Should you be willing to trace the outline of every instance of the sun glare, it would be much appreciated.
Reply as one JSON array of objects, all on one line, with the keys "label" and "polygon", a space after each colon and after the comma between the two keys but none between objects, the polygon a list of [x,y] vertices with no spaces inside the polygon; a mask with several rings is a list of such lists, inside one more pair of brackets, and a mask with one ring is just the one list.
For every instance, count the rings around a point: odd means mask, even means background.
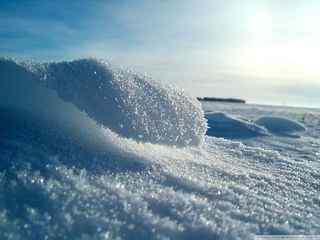
[{"label": "sun glare", "polygon": [[272,16],[270,12],[266,9],[261,9],[256,11],[255,12],[255,13],[251,15],[248,16],[246,20],[246,27],[250,38],[252,38],[248,40],[254,42],[259,42],[263,41],[263,42],[271,40],[272,36],[272,24],[273,26],[272,20]]},{"label": "sun glare", "polygon": [[241,72],[247,75],[268,78],[281,79],[281,84],[293,79],[299,81],[309,81],[313,82],[320,78],[320,70],[317,59],[320,53],[320,50],[317,43],[310,38],[305,37],[298,38],[289,42],[287,40],[283,41],[274,38],[274,24],[272,14],[265,9],[263,9],[248,17],[247,22],[248,37],[247,41],[243,47],[235,50],[236,54],[235,59],[236,63],[240,66]]}]

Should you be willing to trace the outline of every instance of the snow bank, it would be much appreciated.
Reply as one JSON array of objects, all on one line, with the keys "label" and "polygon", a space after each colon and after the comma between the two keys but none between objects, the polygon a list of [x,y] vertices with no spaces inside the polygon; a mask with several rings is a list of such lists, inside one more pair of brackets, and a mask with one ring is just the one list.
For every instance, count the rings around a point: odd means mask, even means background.
[{"label": "snow bank", "polygon": [[[151,108],[150,98],[160,95],[160,99],[179,99],[171,101],[172,107],[164,110],[164,120],[176,122],[169,110],[181,117],[181,128],[187,122],[198,127],[203,125],[203,119],[191,119],[192,112],[180,113],[198,107],[188,100],[186,109],[179,100],[187,97],[170,95],[171,90],[164,87],[156,88],[135,87],[136,82],[124,79],[120,81],[103,77],[94,61],[88,60],[88,64],[75,63],[21,66],[12,61],[0,61],[0,239],[91,239],[95,240],[118,239],[253,239],[255,234],[319,234],[319,183],[318,158],[319,141],[305,142],[294,139],[288,143],[289,148],[282,148],[286,154],[274,148],[274,138],[268,138],[270,149],[258,144],[261,138],[253,140],[260,147],[249,147],[238,141],[232,141],[221,138],[206,137],[206,144],[200,148],[176,148],[121,138],[111,131],[100,126],[95,121],[117,130],[116,126],[104,120],[109,113],[111,119],[118,110],[107,108],[101,113],[97,111],[104,106],[114,107],[112,103],[101,104],[97,101],[108,93],[108,87],[102,86],[103,91],[96,94],[94,90],[99,79],[90,78],[88,72],[93,71],[93,75],[100,75],[102,83],[110,86],[111,93],[129,102],[123,91],[115,88],[122,82],[127,90],[132,82],[134,89],[148,92],[142,104],[150,104],[143,109]],[[150,127],[154,117],[146,114],[146,126]],[[88,148],[89,142],[92,147],[99,147],[105,151],[97,153]],[[179,129],[171,133],[187,140]],[[102,64],[101,68],[114,74],[114,70]],[[166,135],[159,135],[164,143],[168,143]],[[62,76],[71,76],[60,83]],[[254,106],[251,112],[261,113]],[[126,128],[137,118],[133,116]],[[314,161],[305,157],[312,154]],[[202,136],[195,134],[193,140]],[[251,125],[245,120],[246,127]],[[299,153],[290,152],[290,148]],[[166,104],[158,103],[165,108]]]},{"label": "snow bank", "polygon": [[[180,146],[198,146],[203,140],[206,128],[200,103],[196,100],[188,96],[184,92],[168,86],[164,86],[147,78],[129,71],[113,68],[110,64],[93,59],[84,59],[70,62],[48,63],[41,64],[25,63],[19,64],[10,60],[0,59],[1,83],[1,94],[5,102],[10,105],[19,100],[21,105],[31,105],[36,104],[41,105],[40,111],[48,111],[60,105],[56,102],[72,103],[73,107],[85,113],[98,123],[124,137],[133,139],[137,141]],[[9,88],[16,99],[5,100],[8,93]],[[60,116],[70,110],[61,108],[57,110],[60,111]],[[43,86],[54,91],[44,90]],[[51,113],[52,122],[56,121]],[[32,98],[35,94],[38,98]],[[32,107],[28,108],[32,111]]]},{"label": "snow bank", "polygon": [[270,131],[271,132],[277,134],[288,134],[292,133],[305,131],[306,129],[303,125],[295,121],[286,118],[276,117],[261,117],[255,121],[255,123],[264,127]]},{"label": "snow bank", "polygon": [[205,116],[207,118],[207,122],[209,127],[207,131],[207,135],[211,136],[227,138],[227,139],[242,138],[247,138],[268,135],[268,132],[264,128],[257,125],[251,122],[245,120],[239,119],[221,112],[216,112],[214,113],[206,113]]}]

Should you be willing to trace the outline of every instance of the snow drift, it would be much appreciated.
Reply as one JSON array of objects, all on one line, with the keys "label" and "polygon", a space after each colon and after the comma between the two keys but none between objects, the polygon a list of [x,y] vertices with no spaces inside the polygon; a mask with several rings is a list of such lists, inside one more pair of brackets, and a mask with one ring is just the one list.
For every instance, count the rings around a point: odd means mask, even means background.
[{"label": "snow drift", "polygon": [[[30,105],[36,104],[41,111],[49,112],[57,108],[59,102],[66,102],[71,104],[105,127],[110,129],[121,136],[139,141],[169,145],[184,146],[196,146],[201,144],[206,128],[202,110],[199,102],[174,88],[162,85],[147,78],[129,71],[113,68],[110,64],[93,59],[85,59],[69,62],[36,64],[28,63],[17,63],[13,61],[0,59],[1,85],[2,106],[11,105],[20,101],[18,105],[26,107],[28,104],[30,110],[35,107]],[[70,109],[60,110],[60,115],[67,113]],[[50,92],[40,87],[44,86],[55,91]],[[6,99],[9,89],[12,93],[10,98]]]},{"label": "snow drift", "polygon": [[255,122],[255,123],[264,127],[270,131],[271,132],[276,134],[285,135],[292,133],[301,132],[305,131],[306,129],[303,125],[293,120],[291,120],[286,118],[276,117],[265,117],[267,116],[259,118]]},{"label": "snow drift", "polygon": [[248,138],[268,135],[268,132],[264,128],[257,125],[249,121],[244,120],[236,118],[227,114],[219,112],[215,112],[213,113],[206,113],[205,116],[207,119],[209,127],[207,131],[207,135],[211,136],[227,138],[227,139],[244,138]]},{"label": "snow drift", "polygon": [[[93,60],[83,60],[65,63],[31,64],[19,64],[9,60],[1,60],[0,66],[0,239],[92,239],[96,240],[115,239],[254,239],[254,234],[319,234],[320,225],[319,188],[319,157],[320,141],[315,138],[252,138],[253,146],[241,143],[242,139],[233,141],[205,136],[205,143],[200,147],[194,147],[201,142],[206,128],[198,103],[176,90],[153,83],[130,72],[114,69],[110,65]],[[267,115],[271,112],[263,107],[244,105],[238,106],[244,119],[255,119],[262,114]],[[304,113],[300,110],[291,115],[286,115],[290,119],[300,119]],[[221,111],[231,108],[229,116],[235,116],[233,107],[228,103]],[[319,136],[318,124],[313,124],[314,136]],[[319,119],[320,113],[314,112],[315,119]],[[176,148],[168,145],[193,147]],[[165,129],[168,123],[170,133]],[[129,111],[122,112],[121,107]],[[164,122],[157,122],[160,117]],[[134,113],[135,105],[138,115]],[[252,109],[244,111],[248,107]]]}]

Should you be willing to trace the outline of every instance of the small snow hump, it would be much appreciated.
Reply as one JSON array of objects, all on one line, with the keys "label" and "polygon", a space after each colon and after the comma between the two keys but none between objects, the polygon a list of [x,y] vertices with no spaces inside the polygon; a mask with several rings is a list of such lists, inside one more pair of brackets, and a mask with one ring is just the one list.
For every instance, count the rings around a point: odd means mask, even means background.
[{"label": "small snow hump", "polygon": [[217,137],[222,137],[228,139],[244,139],[253,137],[264,136],[268,135],[268,132],[262,127],[258,126],[250,121],[236,118],[236,117],[228,115],[224,113],[220,112],[215,112],[213,113],[208,113],[204,116],[207,118],[209,127],[207,131],[207,135]]},{"label": "small snow hump", "polygon": [[302,132],[306,130],[306,128],[301,124],[293,120],[287,119],[288,118],[274,117],[269,117],[265,116],[260,118],[255,121],[255,123],[264,127],[274,134],[285,135],[298,132]]}]

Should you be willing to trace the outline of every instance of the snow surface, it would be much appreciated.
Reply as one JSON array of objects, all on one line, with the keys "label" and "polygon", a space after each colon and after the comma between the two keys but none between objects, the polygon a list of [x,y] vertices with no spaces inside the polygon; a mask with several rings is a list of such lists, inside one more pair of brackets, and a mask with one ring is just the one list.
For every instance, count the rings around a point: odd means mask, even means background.
[{"label": "snow surface", "polygon": [[206,134],[210,136],[221,137],[229,139],[248,138],[268,135],[268,131],[264,128],[252,122],[242,119],[237,118],[227,114],[220,112],[215,112],[213,113],[206,113],[205,116],[207,120],[208,126],[209,127]]},{"label": "snow surface", "polygon": [[[182,116],[182,125],[196,128],[182,141],[174,145],[164,132],[159,133],[162,144],[148,143],[149,138],[126,138],[122,132],[116,133],[117,128],[111,129],[114,125],[103,121],[107,115],[114,117],[110,107],[105,115],[95,109],[103,109],[103,94],[95,97],[93,89],[98,83],[86,80],[90,72],[107,71],[95,61],[85,60],[68,63],[61,63],[38,65],[17,64],[12,61],[5,60],[0,62],[0,239],[254,239],[254,234],[320,234],[320,139],[320,111],[313,109],[281,108],[251,105],[227,104],[203,104],[205,112],[223,112],[228,116],[238,116],[251,122],[262,116],[283,116],[302,124],[308,128],[301,138],[279,137],[275,135],[230,140],[206,136],[203,145],[197,146],[203,136],[205,119],[199,119],[201,114],[196,102],[179,91],[153,85],[149,93],[160,101],[159,105],[164,107],[166,122],[175,126],[177,119],[171,116]],[[124,89],[135,89],[135,79],[123,77]],[[113,90],[111,85],[111,91],[126,99],[125,92]],[[178,128],[171,133],[183,139],[183,135]],[[171,108],[163,99],[173,99]],[[151,105],[147,98],[138,104]],[[148,123],[152,118],[146,116],[142,118]],[[187,145],[184,140],[190,138],[194,140]],[[104,78],[107,84],[114,81],[109,78]],[[133,117],[125,127],[132,126]],[[104,68],[113,73],[112,69],[102,64]],[[91,99],[98,107],[88,104]],[[115,109],[115,115],[119,116],[119,109]],[[70,80],[64,72],[70,72]],[[149,81],[140,76],[142,82]],[[109,88],[103,88],[106,95]],[[140,109],[149,109],[148,105]],[[59,80],[62,73],[64,80]],[[199,112],[193,113],[194,107]]]},{"label": "snow surface", "polygon": [[255,121],[255,123],[265,127],[265,128],[274,133],[281,134],[287,134],[297,132],[306,131],[305,127],[301,124],[295,121],[289,119],[278,117],[269,117],[263,116],[265,117],[261,117]]},{"label": "snow surface", "polygon": [[[29,90],[26,94],[30,96],[29,108],[33,108],[34,103],[43,105],[38,111],[50,110],[52,105],[62,101],[72,103],[77,109],[86,113],[98,123],[122,136],[145,142],[158,143],[177,146],[198,145],[203,142],[203,136],[206,130],[206,124],[203,118],[203,112],[199,102],[173,87],[165,86],[132,72],[112,67],[110,64],[93,59],[85,59],[69,62],[34,64],[36,63],[22,63],[18,64],[10,60],[2,59],[0,63],[0,68],[2,75],[2,83],[3,87],[11,90],[17,99],[24,100],[20,93]],[[53,90],[52,94],[47,90],[42,90],[41,85]],[[46,96],[55,94],[59,96],[55,98]],[[69,110],[60,109],[61,114]],[[38,98],[32,99],[32,95],[37,95]],[[15,100],[8,103],[17,102]],[[17,88],[20,90],[19,94]]]}]

